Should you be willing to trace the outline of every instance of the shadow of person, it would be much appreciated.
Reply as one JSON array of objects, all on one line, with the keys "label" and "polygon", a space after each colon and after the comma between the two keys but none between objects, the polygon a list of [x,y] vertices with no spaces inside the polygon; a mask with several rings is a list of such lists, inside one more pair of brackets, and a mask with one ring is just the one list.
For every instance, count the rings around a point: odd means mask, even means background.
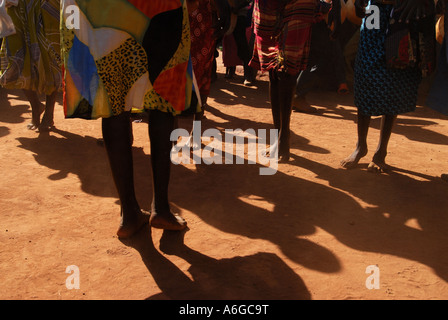
[{"label": "shadow of person", "polygon": [[[203,129],[205,130],[211,128],[221,128],[222,131],[229,130],[235,130],[237,127],[243,130],[252,129],[258,131],[263,129],[267,131],[274,128],[271,123],[264,123],[255,121],[248,119],[241,119],[225,113],[218,109],[211,106],[207,106],[207,111],[215,116],[227,121],[223,123],[221,122],[216,122],[209,118],[203,120]],[[291,150],[296,150],[294,149],[310,152],[324,154],[328,154],[331,152],[328,150],[311,144],[309,140],[304,137],[297,134],[291,129]]]},{"label": "shadow of person", "polygon": [[[6,123],[17,124],[25,122],[27,119],[31,119],[31,108],[28,101],[25,96],[21,91],[17,90],[10,90],[0,89],[0,122]],[[14,102],[14,105],[10,104],[12,99],[20,101],[21,102]],[[30,117],[26,117],[27,113]],[[5,130],[2,131],[5,132]]]},{"label": "shadow of person", "polygon": [[337,120],[342,119],[350,120],[355,121],[357,118],[357,112],[356,108],[353,103],[353,94],[344,95],[340,95],[336,93],[332,92],[317,90],[310,93],[307,97],[307,101],[309,104],[318,108],[317,112],[312,115],[314,116],[323,117]]},{"label": "shadow of person", "polygon": [[[434,116],[432,111],[427,108],[417,107],[415,111],[413,112],[398,116],[394,125],[393,134],[399,135],[403,136],[412,141],[422,142],[439,145],[448,145],[448,136],[445,135],[431,129],[432,126],[437,127],[439,124]],[[336,119],[343,119],[357,122],[357,109],[354,104],[352,95],[345,96],[340,98],[341,105],[325,105],[326,102],[332,95],[332,93],[314,97],[313,104],[317,104],[321,108],[319,112],[314,115],[320,117]],[[381,124],[381,116],[371,118],[370,129],[380,130]],[[438,119],[446,119],[446,116],[440,115]],[[356,132],[353,132],[353,136],[356,137]]]},{"label": "shadow of person", "polygon": [[[253,180],[260,185],[255,190],[250,184],[250,175],[258,176],[258,166],[251,166],[251,170],[246,170],[244,166],[215,166],[211,168],[199,168],[198,172],[194,172],[184,167],[173,168],[171,186],[173,203],[180,208],[190,208],[206,221],[225,230],[230,230],[235,233],[255,238],[267,239],[278,245],[292,259],[309,267],[324,272],[337,272],[341,266],[332,253],[322,246],[297,236],[311,233],[315,230],[312,225],[300,223],[300,212],[289,212],[291,208],[284,208],[275,193],[271,193],[261,186],[267,181]],[[78,176],[82,191],[96,196],[109,197],[117,197],[104,149],[95,138],[76,134],[56,129],[50,134],[42,134],[35,138],[18,138],[19,147],[33,152],[36,162],[56,171],[47,178],[51,180],[61,180],[72,174]],[[142,149],[133,147],[136,189],[138,199],[142,208],[149,208],[151,204],[152,186],[152,175],[150,163],[150,155],[145,154]],[[212,195],[216,181],[227,182],[220,186],[235,190],[224,197],[221,196],[226,193],[223,188],[215,193],[220,195],[219,200],[209,201],[214,197],[210,197],[203,204],[209,203],[208,211],[197,203],[190,203],[191,199],[196,199],[193,194],[205,194],[199,190],[211,188]],[[253,193],[276,204],[277,212],[273,215],[269,211],[241,200],[239,197],[250,197]],[[201,179],[204,173],[207,177],[199,185],[191,180]],[[240,185],[237,189],[230,187],[232,180]],[[239,179],[246,177],[243,182]],[[272,225],[279,225],[273,229]],[[216,211],[216,203],[219,207]]]},{"label": "shadow of person", "polygon": [[[431,121],[416,117],[411,114],[411,116],[406,118],[402,117],[397,117],[396,124],[393,130],[393,134],[401,135],[412,141],[434,144],[439,145],[448,145],[448,136],[445,135],[432,130],[431,129],[431,125],[436,127],[440,124],[434,121]],[[380,129],[380,121],[375,121],[375,128]]]},{"label": "shadow of person", "polygon": [[[314,242],[307,238],[322,229],[344,245],[355,250],[391,255],[421,263],[431,268],[444,280],[448,280],[448,257],[444,254],[448,243],[446,211],[448,200],[446,196],[446,185],[442,180],[420,174],[398,170],[389,175],[376,175],[364,170],[353,170],[337,169],[294,155],[293,164],[317,174],[316,179],[329,182],[317,183],[294,176],[294,171],[278,172],[273,176],[259,176],[258,165],[214,165],[196,164],[196,171],[176,165],[173,171],[173,196],[178,207],[192,212],[209,225],[227,233],[245,236],[252,239],[263,239],[275,244],[287,258],[310,269],[330,273],[340,270],[339,258],[329,250],[325,242]],[[187,196],[184,185],[189,185]]]},{"label": "shadow of person", "polygon": [[2,137],[6,136],[10,133],[10,129],[6,127],[2,126],[0,126],[0,137]]},{"label": "shadow of person", "polygon": [[226,106],[241,105],[239,104],[252,108],[264,108],[269,109],[270,105],[268,97],[269,87],[269,82],[260,80],[256,81],[254,86],[246,86],[236,81],[227,81],[221,79],[212,84],[209,97],[214,100],[215,103],[221,104]]},{"label": "shadow of person", "polygon": [[[48,176],[48,179],[54,181],[65,179],[69,174],[73,174],[79,177],[82,191],[94,195],[104,197],[116,197],[116,193],[111,175],[104,148],[98,141],[98,139],[93,137],[80,135],[61,130],[54,128],[51,133],[45,133],[39,134],[37,138],[27,138],[21,137],[17,139],[20,144],[18,147],[32,152],[36,162],[41,165],[57,171]],[[140,151],[136,148],[135,153]]]},{"label": "shadow of person", "polygon": [[[337,190],[311,183],[295,177],[290,177],[279,172],[274,176],[259,176],[260,165],[196,165],[196,170],[191,170],[183,166],[174,166],[172,171],[171,198],[178,208],[191,211],[206,223],[226,233],[241,235],[253,239],[261,239],[269,241],[278,247],[289,259],[310,269],[328,273],[338,272],[341,268],[340,263],[336,256],[324,246],[309,240],[305,237],[316,232],[314,223],[302,218],[305,215],[321,215],[330,216],[330,220],[334,220],[329,213],[322,210],[323,201],[319,201],[317,206],[313,203],[320,194],[339,199],[347,208],[355,208],[349,212],[363,211],[352,199],[341,194]],[[341,221],[336,225],[349,229],[347,219]],[[312,193],[311,201],[308,200]]]},{"label": "shadow of person", "polygon": [[[448,281],[448,257],[443,253],[447,250],[448,236],[446,232],[448,228],[448,221],[446,217],[448,202],[446,184],[440,179],[420,173],[393,167],[389,174],[376,174],[367,172],[366,168],[348,170],[340,168],[336,169],[311,160],[293,155],[294,159],[293,164],[317,174],[316,178],[328,181],[329,186],[341,191],[365,203],[365,209],[352,216],[351,221],[352,227],[350,233],[344,232],[335,225],[320,217],[315,216],[315,224],[333,234],[340,241],[350,247],[358,250],[388,254],[420,262],[432,268],[443,280]],[[333,197],[330,204],[335,205]]]},{"label": "shadow of person", "polygon": [[[164,231],[160,240],[160,252],[154,246],[151,237],[151,231],[148,226],[134,238],[127,240],[122,240],[123,244],[135,248],[140,254],[143,261],[159,287],[163,293],[146,298],[150,300],[170,299],[175,300],[285,300],[289,299],[298,300],[309,300],[311,296],[302,279],[292,270],[275,254],[261,252],[248,256],[219,259],[214,259],[188,247],[184,243],[185,232]],[[190,278],[161,253],[175,255],[187,261],[190,265],[188,272],[192,277]]]}]

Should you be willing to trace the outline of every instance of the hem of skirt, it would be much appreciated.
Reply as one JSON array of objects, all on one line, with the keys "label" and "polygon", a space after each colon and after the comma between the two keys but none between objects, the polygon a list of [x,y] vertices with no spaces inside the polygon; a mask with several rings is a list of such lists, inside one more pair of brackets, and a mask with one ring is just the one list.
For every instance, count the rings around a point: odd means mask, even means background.
[{"label": "hem of skirt", "polygon": [[395,116],[412,112],[416,111],[416,107],[413,108],[405,111],[389,112],[386,113],[382,112],[363,112],[363,111],[361,107],[357,107],[358,113],[364,116],[378,117],[381,116]]},{"label": "hem of skirt", "polygon": [[92,113],[90,112],[79,113],[65,114],[65,119],[77,119],[92,120],[96,120],[104,118],[108,118],[119,115],[125,112],[128,112],[132,114],[138,114],[155,110],[171,114],[175,117],[189,116],[202,113],[202,108],[198,106],[199,107],[191,108],[181,111],[169,110],[165,109],[155,108],[145,107],[147,108],[132,108],[132,110],[124,110],[119,113],[106,115],[92,116]]}]

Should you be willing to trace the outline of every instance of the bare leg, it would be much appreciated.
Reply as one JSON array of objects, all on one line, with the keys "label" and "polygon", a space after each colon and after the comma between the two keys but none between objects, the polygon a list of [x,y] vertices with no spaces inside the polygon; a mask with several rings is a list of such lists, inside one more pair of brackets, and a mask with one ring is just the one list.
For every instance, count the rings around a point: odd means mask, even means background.
[{"label": "bare leg", "polygon": [[154,191],[150,222],[152,227],[157,228],[171,230],[182,230],[186,228],[186,222],[178,215],[171,213],[168,197],[168,191],[170,176],[172,143],[169,139],[175,123],[175,118],[169,113],[163,112],[156,110],[149,111],[149,133],[151,144],[151,158],[153,178],[153,189]]},{"label": "bare leg", "polygon": [[279,73],[279,91],[280,97],[281,119],[281,129],[279,133],[279,161],[284,162],[288,162],[290,155],[290,122],[292,110],[292,101],[296,85],[297,77],[285,72]]},{"label": "bare leg", "polygon": [[140,230],[149,220],[149,216],[142,213],[136,198],[134,186],[132,147],[132,125],[129,111],[120,115],[102,119],[102,128],[103,136],[113,177],[118,193],[121,204],[121,223],[116,235],[122,238],[129,238]]},{"label": "bare leg", "polygon": [[269,95],[272,115],[274,128],[278,131],[279,136],[277,141],[267,149],[261,153],[265,156],[272,156],[272,153],[275,153],[279,146],[280,133],[281,129],[281,105],[279,85],[279,80],[276,72],[270,69],[269,74]]},{"label": "bare leg", "polygon": [[395,122],[396,116],[394,115],[386,115],[382,117],[380,136],[379,144],[371,162],[368,168],[369,171],[378,172],[386,172],[390,170],[390,167],[386,164],[385,159],[387,155],[387,149],[388,145],[391,135],[393,126]]},{"label": "bare leg", "polygon": [[206,119],[205,113],[206,107],[207,109],[207,104],[208,96],[204,95],[201,94],[201,104],[202,102],[201,112],[195,114],[195,120],[200,121],[203,119]]},{"label": "bare leg", "polygon": [[35,91],[29,90],[23,90],[26,96],[30,103],[32,110],[32,119],[30,123],[29,123],[27,127],[31,130],[35,130],[39,127],[40,123],[40,116],[44,110],[44,107],[40,101],[39,97]]},{"label": "bare leg", "polygon": [[290,152],[290,121],[292,110],[292,101],[296,80],[296,76],[282,72],[276,72],[271,70],[269,73],[270,84],[269,88],[271,108],[273,119],[274,128],[278,130],[279,137],[277,146],[273,146],[268,150],[269,152],[274,148],[279,148],[278,157],[279,155],[279,161],[286,162],[289,160]]},{"label": "bare leg", "polygon": [[357,128],[358,140],[356,148],[354,152],[347,158],[341,161],[341,166],[345,168],[350,169],[354,168],[358,163],[360,159],[366,155],[368,151],[367,142],[367,136],[370,124],[371,117],[363,115],[358,112],[358,119]]},{"label": "bare leg", "polygon": [[46,99],[45,112],[42,118],[41,125],[40,123],[39,130],[42,131],[46,131],[51,130],[51,129],[54,125],[54,111],[57,94],[57,91],[55,91],[51,94],[46,96]]},{"label": "bare leg", "polygon": [[281,127],[281,105],[279,89],[279,80],[277,75],[273,70],[269,71],[269,92],[270,98],[271,108],[273,119],[274,128],[280,131]]}]

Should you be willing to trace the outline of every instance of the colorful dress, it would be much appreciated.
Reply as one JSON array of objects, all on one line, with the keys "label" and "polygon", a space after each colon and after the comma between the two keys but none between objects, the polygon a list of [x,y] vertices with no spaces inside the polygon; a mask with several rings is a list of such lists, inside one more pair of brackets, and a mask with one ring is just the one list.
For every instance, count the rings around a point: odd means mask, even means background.
[{"label": "colorful dress", "polygon": [[[62,44],[62,53],[64,64],[64,109],[67,118],[78,118],[91,119],[114,116],[133,109],[156,109],[177,115],[190,111],[197,112],[200,108],[194,86],[194,77],[190,53],[190,30],[186,0],[108,0],[106,5],[104,0],[63,0],[62,11],[64,18],[61,22]],[[79,28],[71,28],[74,24],[70,25],[71,17],[75,17],[79,11]]]},{"label": "colorful dress", "polygon": [[273,70],[284,71],[295,75],[306,68],[308,61],[310,46],[312,24],[316,21],[316,17],[319,10],[320,0],[294,0],[290,1],[274,0],[255,0],[254,4],[253,19],[253,24],[255,36],[254,53],[251,61],[250,66],[256,69],[265,71],[273,69]]},{"label": "colorful dress", "polygon": [[44,93],[48,95],[61,88],[62,82],[60,47],[60,35],[59,31],[60,19],[60,0],[20,0],[17,6],[9,7],[8,12],[12,19],[17,33],[9,36],[4,39],[0,53],[0,85],[9,89],[18,89],[31,90],[40,94]]},{"label": "colorful dress", "polygon": [[211,83],[211,78],[216,42],[214,37],[213,18],[213,13],[210,0],[199,0],[199,5],[197,9],[193,11],[190,15],[191,41],[191,52],[193,68],[201,96],[206,97],[209,95]]},{"label": "colorful dress", "polygon": [[394,5],[386,5],[377,3],[372,1],[380,10],[380,24],[379,28],[367,28],[364,20],[361,30],[357,57],[355,62],[354,87],[354,102],[360,113],[367,116],[394,115],[415,111],[417,101],[418,89],[422,76],[421,71],[418,66],[405,68],[401,69],[388,67],[387,63],[385,46],[387,34],[390,27],[390,16]]}]

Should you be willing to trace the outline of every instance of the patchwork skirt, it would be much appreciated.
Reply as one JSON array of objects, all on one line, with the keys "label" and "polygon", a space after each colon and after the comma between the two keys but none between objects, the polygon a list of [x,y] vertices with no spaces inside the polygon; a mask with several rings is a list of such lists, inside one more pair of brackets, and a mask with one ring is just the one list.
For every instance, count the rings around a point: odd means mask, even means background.
[{"label": "patchwork skirt", "polygon": [[[118,115],[125,111],[131,111],[135,109],[155,109],[178,115],[191,111],[196,112],[201,109],[198,101],[190,52],[190,29],[186,0],[108,0],[106,6],[102,0],[62,0],[62,12],[64,19],[61,24],[63,68],[64,74],[64,110],[67,118],[76,118],[93,119]],[[78,25],[72,22],[77,19]]]}]

